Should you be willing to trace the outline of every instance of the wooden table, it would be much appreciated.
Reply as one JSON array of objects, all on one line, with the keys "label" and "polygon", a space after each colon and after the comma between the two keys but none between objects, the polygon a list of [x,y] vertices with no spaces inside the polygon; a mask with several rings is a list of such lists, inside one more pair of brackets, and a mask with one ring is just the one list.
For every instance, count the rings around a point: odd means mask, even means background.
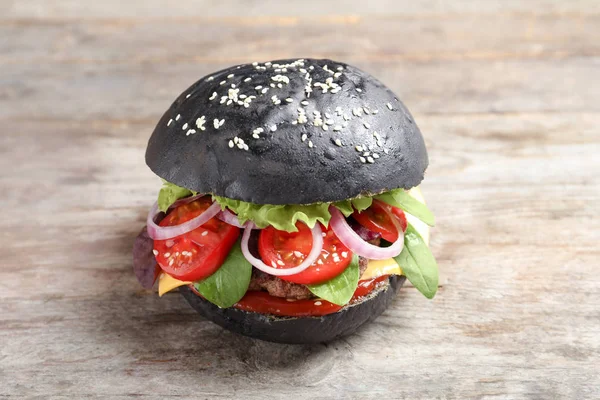
[{"label": "wooden table", "polygon": [[[0,1],[0,167],[2,217],[0,227],[0,398],[78,399],[161,398],[340,398],[383,399],[478,398],[591,399],[600,397],[600,40],[600,2],[490,1],[461,0],[446,2],[353,1],[340,3],[312,0],[299,2],[193,1],[4,1]],[[131,272],[131,245],[159,188],[159,181],[144,164],[144,148],[155,123],[176,95],[199,77],[231,64],[297,56],[330,57],[357,65],[387,82],[412,110],[428,144],[431,162],[422,188],[439,221],[431,245],[446,278],[436,298],[430,302],[411,288],[401,291],[393,307],[358,335],[327,345],[293,346],[265,343],[229,333],[199,317],[176,292],[162,298],[139,287]]]}]

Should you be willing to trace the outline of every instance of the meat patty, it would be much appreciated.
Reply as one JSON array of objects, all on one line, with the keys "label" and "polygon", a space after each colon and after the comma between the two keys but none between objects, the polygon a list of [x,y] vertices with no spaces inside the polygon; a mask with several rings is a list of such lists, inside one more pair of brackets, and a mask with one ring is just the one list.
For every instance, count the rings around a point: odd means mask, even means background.
[{"label": "meat patty", "polygon": [[[250,284],[248,290],[253,291],[258,291],[263,290],[268,292],[271,296],[295,299],[307,299],[315,297],[308,289],[305,285],[285,281],[275,276],[267,274],[255,268],[253,268]],[[359,256],[359,263],[360,275],[362,276],[366,269],[368,264],[368,259]],[[379,245],[380,239],[376,239],[368,242],[375,245]]]}]

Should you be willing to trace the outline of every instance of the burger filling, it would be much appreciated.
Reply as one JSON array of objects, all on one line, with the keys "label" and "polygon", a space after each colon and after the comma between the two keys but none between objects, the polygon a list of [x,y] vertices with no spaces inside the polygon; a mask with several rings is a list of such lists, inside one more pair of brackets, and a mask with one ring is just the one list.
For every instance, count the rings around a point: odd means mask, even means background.
[{"label": "burger filling", "polygon": [[361,299],[379,286],[386,285],[388,275],[403,275],[428,298],[433,297],[437,289],[437,266],[428,248],[428,225],[433,225],[433,216],[425,205],[418,187],[407,191],[399,189],[374,196],[365,196],[339,202],[304,205],[261,205],[209,195],[202,195],[166,182],[148,218],[148,226],[139,235],[134,246],[134,269],[139,280],[149,288],[158,277],[160,295],[181,285],[190,285],[198,295],[222,308],[233,307],[261,313],[288,316],[329,314]]}]

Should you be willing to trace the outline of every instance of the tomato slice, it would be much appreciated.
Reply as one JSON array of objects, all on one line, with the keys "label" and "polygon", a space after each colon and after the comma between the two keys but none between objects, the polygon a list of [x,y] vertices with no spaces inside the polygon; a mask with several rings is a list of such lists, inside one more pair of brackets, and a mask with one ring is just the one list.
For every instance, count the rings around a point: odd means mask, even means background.
[{"label": "tomato slice", "polygon": [[[264,314],[269,314],[281,316],[297,317],[320,316],[334,313],[340,310],[342,307],[321,299],[311,299],[291,301],[287,299],[269,295],[267,292],[259,291],[249,291],[234,307],[242,310]],[[351,301],[368,294],[381,282],[386,281],[389,277],[388,275],[365,281],[360,281]]]},{"label": "tomato slice", "polygon": [[[211,275],[221,266],[239,236],[240,229],[225,223],[216,218],[212,218],[201,226],[183,235],[171,239],[154,241],[154,251],[158,263],[162,270],[177,279],[187,281],[196,281]],[[213,203],[208,195],[190,203],[181,205],[170,212],[158,225],[163,226],[171,226],[183,223],[199,215]]]},{"label": "tomato slice", "polygon": [[352,216],[359,224],[372,231],[380,233],[385,240],[389,242],[395,242],[398,238],[398,233],[393,223],[390,218],[386,213],[384,207],[391,211],[393,215],[397,218],[404,232],[406,230],[407,224],[406,218],[403,210],[378,201],[373,201],[372,205],[364,211],[352,213]]},{"label": "tomato slice", "polygon": [[[291,268],[299,265],[308,255],[312,248],[312,232],[304,223],[297,223],[298,232],[291,233],[278,230],[270,226],[260,232],[258,247],[259,253],[263,261],[274,268]],[[323,282],[331,279],[343,272],[352,260],[352,252],[340,242],[331,229],[321,227],[324,234],[323,241],[323,248],[320,256],[309,268],[297,274],[279,277],[284,280],[300,284],[311,284]]]}]

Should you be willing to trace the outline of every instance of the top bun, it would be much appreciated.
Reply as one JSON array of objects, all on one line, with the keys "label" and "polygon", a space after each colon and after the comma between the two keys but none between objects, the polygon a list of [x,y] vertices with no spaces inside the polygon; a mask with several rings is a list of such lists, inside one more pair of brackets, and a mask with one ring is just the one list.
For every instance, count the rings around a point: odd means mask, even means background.
[{"label": "top bun", "polygon": [[344,200],[363,195],[371,195],[398,188],[410,189],[422,181],[428,160],[423,138],[409,111],[393,92],[372,76],[352,66],[330,60],[300,59],[248,64],[231,67],[202,78],[181,94],[161,118],[149,141],[146,153],[146,163],[155,173],[169,182],[196,191],[259,204],[306,204]]}]

